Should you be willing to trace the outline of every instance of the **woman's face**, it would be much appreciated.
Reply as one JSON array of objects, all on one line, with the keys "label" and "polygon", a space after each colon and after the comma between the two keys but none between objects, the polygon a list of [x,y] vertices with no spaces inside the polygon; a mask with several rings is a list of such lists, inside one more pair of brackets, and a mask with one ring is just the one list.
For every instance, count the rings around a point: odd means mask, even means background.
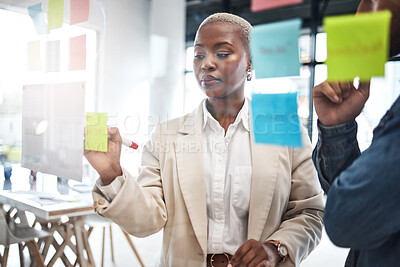
[{"label": "woman's face", "polygon": [[193,63],[195,76],[201,88],[209,98],[216,98],[220,99],[240,96],[244,96],[244,88],[247,72],[250,67],[250,58],[239,34],[238,27],[230,23],[218,22],[212,22],[200,28],[196,36],[194,44],[194,59]]},{"label": "woman's face", "polygon": [[371,12],[375,12],[381,10],[387,10],[391,11],[392,15],[391,23],[391,27],[390,52],[391,56],[394,56],[400,53],[400,0],[362,0],[358,7],[357,13]]}]

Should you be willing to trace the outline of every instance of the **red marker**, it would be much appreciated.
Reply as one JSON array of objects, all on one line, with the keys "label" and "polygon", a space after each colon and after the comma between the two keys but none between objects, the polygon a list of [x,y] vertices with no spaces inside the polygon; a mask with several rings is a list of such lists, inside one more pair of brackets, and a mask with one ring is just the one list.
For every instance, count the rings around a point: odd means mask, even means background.
[{"label": "red marker", "polygon": [[138,147],[138,145],[134,142],[124,137],[122,137],[122,144],[133,149],[137,149]]}]

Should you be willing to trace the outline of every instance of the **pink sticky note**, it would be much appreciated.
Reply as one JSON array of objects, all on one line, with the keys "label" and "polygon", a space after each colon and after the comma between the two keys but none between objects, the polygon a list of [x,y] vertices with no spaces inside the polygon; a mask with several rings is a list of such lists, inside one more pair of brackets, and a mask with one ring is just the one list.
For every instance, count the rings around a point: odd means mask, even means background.
[{"label": "pink sticky note", "polygon": [[82,70],[86,69],[86,35],[83,35],[79,36],[70,38],[69,43],[69,70]]},{"label": "pink sticky note", "polygon": [[70,25],[75,24],[83,22],[88,21],[89,15],[89,0],[70,0]]},{"label": "pink sticky note", "polygon": [[272,9],[285,6],[298,4],[303,3],[304,0],[252,0],[251,3],[251,10],[252,12],[256,12],[264,10]]}]

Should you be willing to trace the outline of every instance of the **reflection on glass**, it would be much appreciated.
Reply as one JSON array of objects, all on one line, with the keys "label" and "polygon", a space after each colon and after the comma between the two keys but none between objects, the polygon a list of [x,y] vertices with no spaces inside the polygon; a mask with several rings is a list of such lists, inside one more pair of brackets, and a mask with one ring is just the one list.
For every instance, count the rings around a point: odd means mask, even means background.
[{"label": "reflection on glass", "polygon": [[[318,33],[316,36],[316,45],[315,58],[316,62],[325,62],[327,58],[327,34],[325,33]],[[303,35],[299,37],[299,48],[300,62],[303,63],[310,63],[311,61],[311,39],[310,35]]]},{"label": "reflection on glass", "polygon": [[310,45],[311,39],[310,35],[303,35],[299,37],[299,52],[300,62],[303,63],[310,63],[311,61],[311,56]]},{"label": "reflection on glass", "polygon": [[[29,184],[28,179],[30,170],[20,167],[22,147],[22,89],[24,85],[33,84],[43,84],[76,81],[86,81],[86,105],[90,110],[94,105],[94,87],[97,40],[96,31],[79,25],[70,25],[46,34],[37,34],[29,14],[0,9],[0,34],[2,38],[0,44],[1,57],[0,64],[0,161],[5,162],[1,166],[1,176],[5,170],[7,177],[9,167],[3,168],[4,164],[12,166],[12,190],[28,190]],[[69,60],[69,38],[86,34],[87,58],[87,70],[69,71],[68,66]],[[60,60],[59,72],[45,73],[46,61],[51,52],[46,45],[51,41],[60,41],[59,58],[51,57],[50,61]],[[42,135],[46,130],[46,122],[42,121],[32,129],[36,135]],[[12,7],[15,3],[7,2],[4,7]],[[11,186],[11,183],[4,183],[2,187]],[[21,3],[22,6],[29,3]]]}]

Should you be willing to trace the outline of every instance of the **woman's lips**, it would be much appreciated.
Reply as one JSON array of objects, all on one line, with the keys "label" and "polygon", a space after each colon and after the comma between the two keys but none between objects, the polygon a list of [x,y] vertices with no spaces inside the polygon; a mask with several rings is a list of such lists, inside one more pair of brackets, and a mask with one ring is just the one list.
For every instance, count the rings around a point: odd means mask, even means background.
[{"label": "woman's lips", "polygon": [[220,82],[220,80],[216,78],[215,77],[210,75],[206,75],[201,78],[201,85],[204,87],[210,87],[219,82]]}]

